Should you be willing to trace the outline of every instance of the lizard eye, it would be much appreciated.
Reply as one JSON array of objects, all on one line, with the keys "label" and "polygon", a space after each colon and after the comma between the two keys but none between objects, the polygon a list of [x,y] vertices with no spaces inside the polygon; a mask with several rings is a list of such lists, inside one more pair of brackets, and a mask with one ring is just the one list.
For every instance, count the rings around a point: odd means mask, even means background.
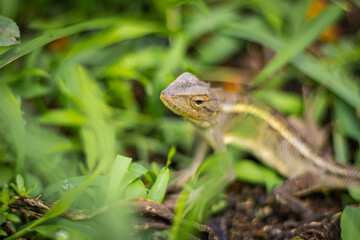
[{"label": "lizard eye", "polygon": [[198,108],[199,108],[203,106],[206,102],[206,98],[203,96],[195,96],[191,99],[190,104],[193,106],[191,107]]}]

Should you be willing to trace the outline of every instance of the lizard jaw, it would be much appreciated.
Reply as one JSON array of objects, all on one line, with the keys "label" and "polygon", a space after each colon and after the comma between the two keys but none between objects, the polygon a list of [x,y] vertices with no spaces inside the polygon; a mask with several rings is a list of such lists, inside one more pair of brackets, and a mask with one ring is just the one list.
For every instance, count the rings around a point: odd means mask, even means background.
[{"label": "lizard jaw", "polygon": [[164,105],[176,114],[181,116],[190,121],[200,126],[201,127],[207,128],[212,126],[212,124],[210,122],[206,121],[202,121],[202,120],[197,118],[188,112],[183,110],[174,104],[174,103],[170,98],[163,90],[160,95],[160,99],[164,104]]}]

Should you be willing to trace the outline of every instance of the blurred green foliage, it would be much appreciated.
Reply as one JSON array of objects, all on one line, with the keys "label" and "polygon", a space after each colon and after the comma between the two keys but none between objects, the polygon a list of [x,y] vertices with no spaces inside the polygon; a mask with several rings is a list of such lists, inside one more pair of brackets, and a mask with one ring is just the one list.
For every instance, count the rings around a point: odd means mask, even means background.
[{"label": "blurred green foliage", "polygon": [[[322,42],[318,44],[319,54],[310,48],[325,29],[333,24],[338,24],[346,13],[343,2],[330,3],[323,12],[311,20],[304,19],[311,1],[259,0],[194,1],[158,0],[149,1],[109,0],[56,1],[36,0],[31,1],[3,0],[0,4],[0,14],[10,18],[19,25],[22,44],[9,47],[0,47],[0,182],[2,190],[2,216],[6,213],[8,184],[16,181],[20,191],[35,199],[41,193],[49,203],[59,201],[40,221],[22,217],[20,222],[10,220],[18,232],[12,238],[27,234],[54,239],[59,234],[78,239],[113,237],[122,230],[109,224],[110,231],[105,233],[97,221],[74,222],[57,216],[69,208],[90,208],[108,205],[116,200],[150,195],[151,199],[161,201],[163,197],[151,192],[152,186],[165,193],[169,171],[168,165],[163,168],[171,145],[176,145],[178,150],[170,167],[183,168],[188,165],[195,150],[197,137],[191,124],[175,117],[169,117],[159,98],[160,91],[184,71],[196,73],[202,80],[219,81],[230,78],[241,69],[247,69],[257,75],[251,84],[256,89],[250,94],[287,115],[310,116],[313,122],[320,125],[333,121],[332,135],[335,155],[341,162],[349,163],[352,158],[360,167],[360,129],[359,118],[360,104],[358,63],[360,59],[359,32],[341,34],[335,42]],[[183,192],[176,208],[176,221],[168,236],[175,238],[184,225],[184,220],[202,221],[210,214],[204,210],[212,203],[222,199],[218,192],[223,191],[227,183],[227,170],[231,169],[231,159],[245,159],[247,155],[235,149],[231,155],[209,157]],[[246,178],[246,166],[258,173],[259,178],[247,180],[263,184],[263,171],[275,179],[269,188],[280,181],[273,173],[245,162],[236,164],[236,175]],[[255,48],[266,60],[266,52],[276,52],[274,56],[261,71],[251,66],[253,59],[245,56],[253,55]],[[311,87],[307,101],[303,101],[300,87],[294,87],[295,82]],[[17,173],[23,175],[24,183],[18,181]],[[117,216],[104,217],[108,223]],[[225,157],[229,162],[221,163]],[[124,220],[128,217],[119,214]]]}]

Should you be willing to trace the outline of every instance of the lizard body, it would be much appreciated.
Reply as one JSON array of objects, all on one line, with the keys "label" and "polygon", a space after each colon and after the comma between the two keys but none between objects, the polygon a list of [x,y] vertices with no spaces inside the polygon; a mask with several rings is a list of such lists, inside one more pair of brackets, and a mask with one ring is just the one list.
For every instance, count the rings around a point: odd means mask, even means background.
[{"label": "lizard body", "polygon": [[249,151],[265,164],[275,169],[289,179],[283,184],[274,189],[275,196],[278,201],[289,206],[293,210],[303,215],[311,215],[312,213],[297,197],[316,191],[331,189],[343,189],[350,185],[360,185],[360,169],[338,163],[332,157],[319,154],[317,150],[301,138],[301,134],[297,133],[284,118],[271,109],[256,103],[246,96],[223,92],[219,89],[213,89],[207,84],[199,80],[193,75],[189,73],[183,73],[161,93],[160,98],[169,109],[200,126],[206,134],[209,141],[216,152],[224,149],[226,144],[233,144]]}]

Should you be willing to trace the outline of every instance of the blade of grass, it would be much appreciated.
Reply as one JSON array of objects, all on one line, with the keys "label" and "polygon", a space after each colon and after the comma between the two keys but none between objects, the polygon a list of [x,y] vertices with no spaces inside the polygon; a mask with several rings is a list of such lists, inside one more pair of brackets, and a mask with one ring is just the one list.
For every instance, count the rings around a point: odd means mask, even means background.
[{"label": "blade of grass", "polygon": [[168,168],[171,163],[171,159],[172,159],[176,152],[176,147],[172,146],[169,151],[166,165],[160,171],[157,177],[155,182],[149,192],[146,198],[160,203],[163,201],[166,191],[167,186],[170,178],[170,172],[169,168]]},{"label": "blade of grass", "polygon": [[64,126],[80,126],[85,123],[85,119],[84,116],[77,111],[70,109],[60,109],[58,110],[54,110],[47,112],[38,118],[39,123],[46,124]]},{"label": "blade of grass", "polygon": [[355,108],[360,109],[360,102],[359,87],[356,83],[351,81],[347,75],[342,74],[335,70],[331,69],[319,60],[313,57],[300,54],[294,58],[292,62],[297,68],[310,77],[315,80],[320,84],[326,87],[345,101],[351,106]]},{"label": "blade of grass", "polygon": [[16,165],[16,172],[21,172],[23,168],[24,164],[25,156],[25,130],[24,125],[21,114],[21,110],[19,105],[11,91],[8,87],[4,82],[0,82],[0,128],[1,132],[3,127],[6,128],[7,134],[5,135],[10,135],[10,140],[13,146],[17,156]]},{"label": "blade of grass", "polygon": [[119,21],[108,29],[94,36],[89,38],[85,38],[83,41],[79,41],[70,51],[67,55],[69,56],[78,54],[82,52],[87,52],[92,51],[103,48],[107,46],[126,39],[131,39],[140,37],[147,34],[162,31],[161,27],[153,22],[147,21],[143,21],[127,19],[123,19],[123,21]]},{"label": "blade of grass", "polygon": [[[337,70],[339,69],[332,69],[319,60],[311,56],[300,53],[297,56],[290,60],[290,61],[295,67],[318,83],[326,87],[354,108],[360,109],[360,96],[358,92],[358,86],[348,78],[345,74],[340,74]],[[228,29],[224,30],[223,34],[243,39],[250,40],[275,50],[281,49],[285,44],[285,42],[274,36],[267,28],[265,24],[257,19],[253,19],[250,21],[243,20],[233,24],[229,25]],[[242,25],[241,22],[245,22]]]},{"label": "blade of grass", "polygon": [[307,10],[309,6],[310,0],[301,0],[303,1],[291,2],[291,5],[288,7],[292,8],[291,14],[290,12],[289,14],[290,24],[289,28],[290,27],[289,31],[292,33],[294,33],[298,31],[302,24],[306,15]]},{"label": "blade of grass", "polygon": [[112,124],[109,124],[111,117],[111,111],[109,107],[102,98],[102,93],[100,88],[94,79],[88,73],[85,68],[72,62],[64,64],[58,71],[58,85],[61,91],[66,97],[68,107],[83,114],[85,122],[81,127],[81,131],[80,131],[87,157],[86,160],[87,165],[90,171],[98,164],[106,165],[105,169],[110,169],[115,158],[115,134],[116,130]]},{"label": "blade of grass", "polygon": [[278,51],[276,55],[262,70],[254,79],[251,84],[256,86],[268,78],[282,67],[294,57],[301,52],[314,41],[315,41],[320,34],[329,26],[334,22],[341,16],[342,10],[338,5],[332,4],[320,13],[318,16],[307,23],[295,34],[287,41],[284,47]]},{"label": "blade of grass", "polygon": [[107,18],[102,18],[94,20],[85,21],[71,26],[53,30],[44,33],[38,37],[34,39],[15,47],[4,53],[0,57],[0,69],[15,60],[33,51],[38,48],[43,46],[57,39],[85,31],[102,29],[107,28],[116,24],[121,19],[113,17],[109,17]]},{"label": "blade of grass", "polygon": [[119,155],[117,155],[112,168],[110,176],[108,191],[106,199],[106,203],[108,204],[116,200],[119,195],[126,186],[127,183],[123,181],[123,179],[128,168],[132,160],[133,159],[129,158]]}]

